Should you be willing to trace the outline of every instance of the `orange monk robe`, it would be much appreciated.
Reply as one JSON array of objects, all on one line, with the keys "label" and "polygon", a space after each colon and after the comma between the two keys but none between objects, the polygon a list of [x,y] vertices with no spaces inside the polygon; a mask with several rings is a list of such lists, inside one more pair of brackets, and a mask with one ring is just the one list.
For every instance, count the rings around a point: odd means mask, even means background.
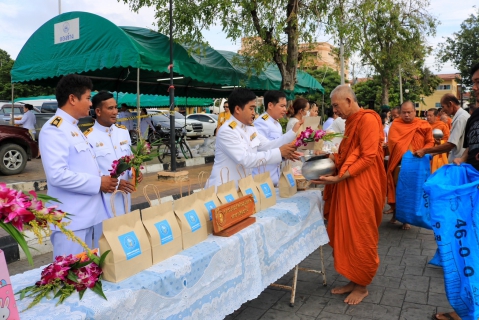
[{"label": "orange monk robe", "polygon": [[386,176],[383,163],[383,147],[384,135],[380,117],[373,111],[363,109],[347,118],[344,137],[340,145],[338,152],[335,156],[335,163],[340,177],[348,170],[351,176],[347,179],[333,185],[326,185],[324,193],[325,206],[324,211],[328,219],[327,229],[334,256],[334,266],[338,273],[357,284],[364,286],[369,285],[376,273],[379,263],[379,257],[377,252],[379,237],[378,228],[381,222],[383,209],[386,193]]},{"label": "orange monk robe", "polygon": [[437,121],[432,124],[430,124],[433,130],[436,129],[438,129],[442,131],[444,135],[442,139],[440,139],[446,142],[448,141],[450,134],[450,129],[447,124],[440,120],[435,120]]},{"label": "orange monk robe", "polygon": [[390,205],[396,203],[395,190],[396,187],[393,176],[394,171],[399,164],[404,154],[409,150],[413,152],[425,148],[429,148],[434,146],[434,142],[431,125],[427,121],[416,118],[410,123],[405,123],[400,117],[393,122],[389,131],[388,140],[388,144],[390,156],[388,165],[387,176],[387,200]]}]

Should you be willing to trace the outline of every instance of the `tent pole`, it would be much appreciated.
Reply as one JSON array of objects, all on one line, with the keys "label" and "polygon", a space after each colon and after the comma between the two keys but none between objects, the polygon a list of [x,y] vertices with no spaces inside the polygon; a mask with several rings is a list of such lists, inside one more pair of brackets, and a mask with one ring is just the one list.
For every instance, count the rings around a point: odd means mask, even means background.
[{"label": "tent pole", "polygon": [[[139,140],[141,136],[140,127],[140,105],[140,81],[139,83],[140,75],[140,68],[137,68],[137,126],[138,136],[137,141]],[[148,128],[147,129],[148,131]]]},{"label": "tent pole", "polygon": [[175,141],[176,143],[175,130],[175,107],[174,94],[173,75],[174,77],[173,68],[173,7],[173,0],[169,0],[169,26],[170,60],[169,70],[170,72],[170,84],[169,88],[170,106],[170,129],[171,163],[171,172],[176,172],[176,148]]},{"label": "tent pole", "polygon": [[15,83],[11,82],[11,99],[12,103],[11,101],[12,106],[11,113],[11,123],[13,126],[15,122],[14,121],[14,84]]}]

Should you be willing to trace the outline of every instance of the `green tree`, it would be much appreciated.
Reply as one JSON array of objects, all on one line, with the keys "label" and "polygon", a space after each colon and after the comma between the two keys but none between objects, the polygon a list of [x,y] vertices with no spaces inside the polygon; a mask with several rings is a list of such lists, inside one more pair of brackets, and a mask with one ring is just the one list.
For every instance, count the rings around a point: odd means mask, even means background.
[{"label": "green tree", "polygon": [[371,67],[380,78],[381,90],[381,105],[389,105],[390,89],[400,70],[411,73],[417,72],[417,65],[422,63],[431,49],[426,44],[426,37],[435,34],[437,22],[428,12],[429,0],[357,0],[357,5],[351,8],[350,13],[353,17],[346,27],[350,29],[350,45],[357,50],[364,64]]},{"label": "green tree", "polygon": [[[11,77],[10,73],[13,66],[14,62],[6,51],[0,49],[0,100],[11,100]],[[26,97],[33,96],[50,95],[54,93],[54,89],[52,88],[37,86],[22,84],[16,83],[18,84],[14,84],[14,97]]]},{"label": "green tree", "polygon": [[461,23],[461,28],[459,32],[453,33],[452,37],[448,37],[445,42],[438,45],[437,63],[451,62],[456,69],[460,71],[462,82],[467,87],[472,86],[469,71],[474,64],[479,62],[479,8],[476,14],[471,14],[466,20]]},{"label": "green tree", "polygon": [[[302,58],[299,49],[299,43],[309,43],[313,42],[320,20],[326,13],[328,1],[320,0],[252,0],[248,1],[210,0],[195,1],[173,0],[174,5],[173,18],[175,25],[173,36],[176,41],[189,45],[204,42],[202,31],[219,22],[228,39],[235,41],[247,37],[245,49],[242,53],[247,57],[246,62],[250,70],[260,71],[268,64],[273,62],[277,65],[282,76],[281,90],[292,91],[297,81],[296,75],[299,62]],[[117,0],[128,4],[132,10],[136,12],[143,7],[153,7],[157,21],[158,31],[165,34],[169,34],[169,0]]]},{"label": "green tree", "polygon": [[[333,89],[340,85],[341,79],[340,74],[335,70],[331,68],[326,66],[322,66],[315,70],[304,70],[316,79],[322,85],[325,90],[324,99],[324,106],[328,107],[331,103],[330,98],[330,94]],[[323,106],[323,94],[319,93],[316,93],[305,96],[308,100],[316,102],[318,106]]]}]

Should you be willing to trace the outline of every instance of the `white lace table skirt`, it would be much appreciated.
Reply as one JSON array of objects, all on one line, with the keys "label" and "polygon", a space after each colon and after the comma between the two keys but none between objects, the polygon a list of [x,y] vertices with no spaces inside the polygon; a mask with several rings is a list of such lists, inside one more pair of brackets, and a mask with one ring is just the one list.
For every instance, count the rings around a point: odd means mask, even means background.
[{"label": "white lace table skirt", "polygon": [[[89,289],[80,301],[76,292],[56,308],[57,299],[51,300],[44,299],[36,306],[20,314],[22,320],[62,319],[222,319],[236,310],[245,302],[256,298],[266,287],[280,278],[320,246],[329,242],[323,219],[321,193],[316,190],[300,192],[288,199],[278,198],[278,204],[256,214],[257,222],[228,238],[218,237],[210,235],[206,240],[118,284],[103,281],[103,289],[108,300],[104,300]],[[41,267],[12,277],[11,281],[15,292],[40,280]],[[18,310],[24,310],[32,299],[17,301]]]}]

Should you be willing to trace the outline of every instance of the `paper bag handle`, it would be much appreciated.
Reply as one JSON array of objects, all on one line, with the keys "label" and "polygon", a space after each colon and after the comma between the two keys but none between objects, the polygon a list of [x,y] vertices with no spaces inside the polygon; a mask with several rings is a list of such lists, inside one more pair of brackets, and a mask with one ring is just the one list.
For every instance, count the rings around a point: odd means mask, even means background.
[{"label": "paper bag handle", "polygon": [[[180,198],[182,198],[182,191],[183,183],[181,182],[186,181],[186,178],[185,177],[181,177],[181,178],[176,181],[179,181],[180,183]],[[192,194],[191,193],[191,179],[188,179],[189,183],[188,188],[188,195]]]},{"label": "paper bag handle", "polygon": [[220,173],[221,183],[224,184],[223,177],[222,173],[225,168],[227,171],[227,181],[225,182],[229,182],[230,180],[229,172],[229,168],[227,167],[223,167],[220,171]]},{"label": "paper bag handle", "polygon": [[207,178],[205,181],[203,185],[203,180],[206,173],[206,171],[201,171],[198,175],[198,182],[201,189],[205,189],[203,188],[206,186]]},{"label": "paper bag handle", "polygon": [[148,202],[151,207],[152,205],[152,204],[147,192],[148,191],[146,191],[149,186],[153,187],[153,189],[158,200],[158,203],[161,204],[161,201],[160,194],[159,190],[156,185],[152,184],[147,184],[143,189],[143,193]]},{"label": "paper bag handle", "polygon": [[[242,179],[247,177],[245,176],[247,176],[245,168],[242,164],[238,164],[236,167],[239,175]],[[240,170],[241,169],[242,169],[243,175],[242,174]]]},{"label": "paper bag handle", "polygon": [[[258,163],[258,173],[265,173],[266,171],[266,161],[263,157],[263,159],[260,159]],[[263,172],[261,172],[261,168],[263,168]]]},{"label": "paper bag handle", "polygon": [[114,217],[116,217],[115,201],[114,200],[117,193],[119,193],[123,196],[124,208],[126,214],[128,211],[128,199],[127,194],[123,191],[119,190],[115,190],[112,194],[110,200],[110,202],[112,210]]}]

